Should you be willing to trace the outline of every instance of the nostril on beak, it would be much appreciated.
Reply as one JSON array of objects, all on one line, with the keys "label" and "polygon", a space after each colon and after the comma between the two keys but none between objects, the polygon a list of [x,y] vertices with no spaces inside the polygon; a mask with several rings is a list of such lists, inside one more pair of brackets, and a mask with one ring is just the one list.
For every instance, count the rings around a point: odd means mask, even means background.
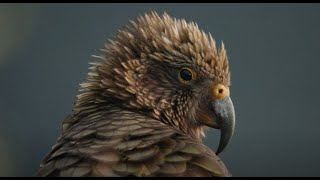
[{"label": "nostril on beak", "polygon": [[224,98],[224,97],[229,95],[228,90],[229,92],[228,87],[225,86],[221,84],[219,84],[217,85],[212,87],[213,98],[217,99],[221,99]]}]

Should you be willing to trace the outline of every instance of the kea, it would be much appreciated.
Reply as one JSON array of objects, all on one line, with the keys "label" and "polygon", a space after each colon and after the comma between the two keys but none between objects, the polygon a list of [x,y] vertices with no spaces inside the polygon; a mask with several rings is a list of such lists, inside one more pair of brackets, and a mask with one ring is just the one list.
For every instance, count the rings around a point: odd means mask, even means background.
[{"label": "kea", "polygon": [[[42,161],[37,176],[231,176],[231,174],[217,155],[223,151],[233,135],[235,122],[235,114],[233,104],[230,98],[230,74],[227,56],[223,41],[218,49],[215,42],[210,34],[200,29],[196,23],[174,18],[166,13],[160,15],[152,11],[138,17],[116,33],[115,37],[107,42],[98,55],[90,62],[91,66],[84,82],[80,83],[80,88],[71,114],[67,116],[62,125],[62,133],[53,147]],[[221,133],[218,147],[215,153],[202,142],[208,127],[219,129]]]}]

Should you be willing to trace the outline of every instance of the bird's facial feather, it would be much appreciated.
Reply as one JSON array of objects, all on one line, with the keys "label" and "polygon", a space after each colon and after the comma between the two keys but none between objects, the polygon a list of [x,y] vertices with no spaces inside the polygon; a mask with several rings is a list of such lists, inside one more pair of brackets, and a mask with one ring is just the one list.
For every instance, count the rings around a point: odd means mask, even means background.
[{"label": "bird's facial feather", "polygon": [[[111,102],[117,105],[137,110],[148,110],[151,116],[171,125],[188,134],[195,138],[199,139],[203,134],[204,125],[199,119],[199,108],[207,105],[210,94],[210,86],[217,84],[222,84],[228,87],[230,83],[229,67],[225,49],[223,43],[221,48],[217,50],[215,42],[211,35],[204,33],[194,22],[188,23],[184,20],[179,20],[172,18],[165,13],[162,17],[153,12],[138,18],[122,30],[118,32],[117,36],[107,44],[103,54],[97,57],[103,60],[101,62],[94,63],[88,75],[87,81],[81,85],[82,94],[80,94],[76,105],[83,105],[85,101],[89,102],[93,99],[107,103]],[[181,76],[182,70],[186,70]],[[188,78],[191,73],[191,79]]]}]

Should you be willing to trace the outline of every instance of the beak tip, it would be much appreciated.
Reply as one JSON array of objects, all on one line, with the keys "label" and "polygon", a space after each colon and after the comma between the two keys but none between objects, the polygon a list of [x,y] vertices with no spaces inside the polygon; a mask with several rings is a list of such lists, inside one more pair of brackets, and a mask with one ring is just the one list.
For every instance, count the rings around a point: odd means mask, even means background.
[{"label": "beak tip", "polygon": [[[220,140],[219,145],[216,151],[216,155],[217,155],[223,152],[227,145],[228,145],[229,141],[231,138],[232,137],[230,137],[226,139],[223,137],[222,139],[220,136]],[[223,136],[224,136],[224,134],[220,134]]]},{"label": "beak tip", "polygon": [[215,154],[218,155],[223,151],[219,148],[217,149]]}]

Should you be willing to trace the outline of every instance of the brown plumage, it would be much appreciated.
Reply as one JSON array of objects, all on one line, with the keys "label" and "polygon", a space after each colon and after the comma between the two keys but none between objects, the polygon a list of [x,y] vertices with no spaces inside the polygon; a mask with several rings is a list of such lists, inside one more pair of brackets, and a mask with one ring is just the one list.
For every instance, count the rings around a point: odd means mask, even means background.
[{"label": "brown plumage", "polygon": [[[42,161],[37,176],[229,176],[230,174],[223,163],[209,148],[202,144],[201,140],[204,136],[204,131],[207,126],[224,129],[220,120],[224,120],[224,114],[220,114],[216,107],[220,106],[220,100],[216,103],[215,99],[226,99],[229,94],[222,94],[224,90],[229,93],[230,77],[227,55],[223,45],[218,49],[213,38],[200,30],[196,24],[172,18],[166,13],[159,17],[154,11],[138,18],[118,32],[115,38],[105,45],[101,55],[95,57],[100,60],[92,63],[86,80],[81,85],[72,114],[66,118],[62,126],[62,133],[52,150]],[[213,88],[221,86],[226,89],[218,89],[218,96],[211,92]],[[228,115],[234,120],[233,105]],[[227,140],[220,140],[226,143],[230,138],[228,132]]]}]

